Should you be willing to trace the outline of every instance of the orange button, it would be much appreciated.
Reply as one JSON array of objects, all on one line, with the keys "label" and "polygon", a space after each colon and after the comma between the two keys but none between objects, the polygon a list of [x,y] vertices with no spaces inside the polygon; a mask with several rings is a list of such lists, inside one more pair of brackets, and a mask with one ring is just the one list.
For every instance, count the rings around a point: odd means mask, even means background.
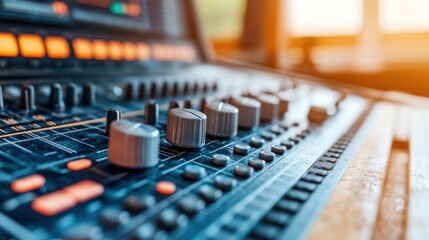
[{"label": "orange button", "polygon": [[17,193],[23,193],[31,191],[37,189],[41,187],[45,184],[46,180],[44,177],[38,174],[34,174],[23,178],[18,179],[12,182],[11,187],[12,190]]},{"label": "orange button", "polygon": [[87,39],[81,38],[77,38],[75,39],[74,39],[72,44],[76,58],[84,60],[88,60],[92,59],[93,53],[92,55],[92,50],[90,41]]},{"label": "orange button", "polygon": [[137,56],[139,60],[144,61],[149,60],[150,58],[150,47],[145,43],[138,43],[137,46]]},{"label": "orange button", "polygon": [[33,34],[20,34],[18,38],[19,44],[21,50],[21,54],[23,57],[34,58],[43,58],[45,55],[45,49],[43,40],[39,35]]},{"label": "orange button", "polygon": [[57,191],[38,197],[32,201],[31,205],[34,211],[47,216],[52,216],[67,210],[75,206],[77,202],[72,196],[63,191]]},{"label": "orange button", "polygon": [[69,186],[63,189],[66,193],[73,197],[78,203],[82,203],[94,198],[100,195],[104,192],[104,186],[99,183],[89,180],[86,180],[79,182]]},{"label": "orange button", "polygon": [[85,169],[86,169],[92,166],[92,161],[88,159],[81,159],[77,160],[71,161],[67,163],[67,168],[72,171],[79,171]]},{"label": "orange button", "polygon": [[121,60],[123,57],[123,47],[121,43],[117,41],[109,41],[109,51],[110,59],[113,60]]},{"label": "orange button", "polygon": [[69,58],[70,54],[70,49],[67,41],[64,37],[58,36],[49,36],[45,38],[45,41],[47,50],[47,54],[49,58],[58,59],[65,59]]},{"label": "orange button", "polygon": [[97,60],[107,60],[108,56],[108,52],[107,43],[103,40],[95,40],[91,43],[93,44],[94,58]]},{"label": "orange button", "polygon": [[67,16],[69,13],[69,9],[66,3],[58,1],[54,1],[51,6],[52,10],[56,15],[63,16]]},{"label": "orange button", "polygon": [[132,61],[136,59],[137,49],[135,44],[131,42],[124,42],[123,46],[124,48],[124,59],[128,61]]},{"label": "orange button", "polygon": [[0,56],[5,57],[14,57],[18,56],[19,52],[18,45],[15,37],[13,34],[5,32],[0,32]]},{"label": "orange button", "polygon": [[170,195],[174,193],[175,193],[176,189],[176,185],[174,183],[167,181],[161,181],[157,183],[155,187],[156,191],[164,195]]}]

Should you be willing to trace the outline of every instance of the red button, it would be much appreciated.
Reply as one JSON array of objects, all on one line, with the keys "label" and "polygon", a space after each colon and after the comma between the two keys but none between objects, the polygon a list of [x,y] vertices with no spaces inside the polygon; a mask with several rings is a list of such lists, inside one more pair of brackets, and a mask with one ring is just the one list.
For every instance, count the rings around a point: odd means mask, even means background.
[{"label": "red button", "polygon": [[41,187],[45,184],[46,180],[44,177],[38,174],[34,174],[23,178],[18,179],[12,182],[11,187],[12,190],[17,193],[23,193],[31,191],[37,189]]},{"label": "red button", "polygon": [[71,161],[67,163],[67,168],[72,171],[78,171],[86,169],[92,166],[92,161],[88,159],[81,159],[77,160]]},{"label": "red button", "polygon": [[156,191],[160,193],[161,194],[166,195],[170,195],[174,193],[175,193],[176,189],[176,185],[174,183],[167,181],[161,181],[157,183],[155,187]]},{"label": "red button", "polygon": [[66,193],[73,197],[78,203],[82,203],[92,199],[100,195],[104,192],[104,186],[99,183],[89,180],[85,180],[69,186],[63,189]]},{"label": "red button", "polygon": [[73,207],[77,204],[76,200],[70,195],[63,191],[57,191],[38,197],[33,200],[31,205],[34,211],[46,216],[52,216],[60,213],[69,209]]}]

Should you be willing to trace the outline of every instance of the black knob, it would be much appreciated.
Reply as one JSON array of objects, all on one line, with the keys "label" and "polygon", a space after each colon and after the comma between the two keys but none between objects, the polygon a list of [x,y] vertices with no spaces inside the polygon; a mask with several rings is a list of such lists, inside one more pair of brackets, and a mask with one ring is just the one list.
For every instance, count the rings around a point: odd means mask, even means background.
[{"label": "black knob", "polygon": [[3,90],[1,86],[0,87],[0,111],[3,111],[4,109],[4,105],[3,94]]},{"label": "black knob", "polygon": [[83,91],[82,102],[83,105],[92,105],[95,103],[96,93],[95,85],[94,85],[90,83],[86,83],[83,87]]},{"label": "black knob", "polygon": [[184,103],[184,108],[187,108],[192,109],[193,108],[193,104],[191,100],[185,100]]},{"label": "black knob", "polygon": [[179,102],[175,101],[170,101],[169,106],[169,110],[177,108],[181,107],[180,106]]},{"label": "black knob", "polygon": [[121,120],[122,116],[121,112],[119,110],[112,108],[108,108],[106,111],[106,118],[105,135],[107,135],[108,136],[110,132],[110,126],[112,122]]},{"label": "black knob", "polygon": [[76,85],[72,83],[71,83],[66,86],[66,105],[72,107],[74,107],[78,105],[78,89]]},{"label": "black knob", "polygon": [[149,125],[155,125],[158,123],[159,113],[159,106],[156,102],[152,101],[150,101],[146,103],[145,114],[145,123]]},{"label": "black knob", "polygon": [[65,106],[63,99],[63,92],[62,87],[60,84],[56,83],[51,86],[51,90],[49,102],[49,107],[53,110],[57,112],[60,112],[64,110]]},{"label": "black knob", "polygon": [[207,102],[206,98],[201,98],[200,101],[200,111],[204,111],[205,106],[207,103]]},{"label": "black knob", "polygon": [[35,100],[35,91],[33,86],[28,84],[24,84],[21,88],[21,92],[20,107],[28,112],[29,111],[34,110],[36,109]]},{"label": "black knob", "polygon": [[124,97],[125,101],[132,101],[134,98],[134,85],[131,83],[129,83],[125,85],[125,95]]}]

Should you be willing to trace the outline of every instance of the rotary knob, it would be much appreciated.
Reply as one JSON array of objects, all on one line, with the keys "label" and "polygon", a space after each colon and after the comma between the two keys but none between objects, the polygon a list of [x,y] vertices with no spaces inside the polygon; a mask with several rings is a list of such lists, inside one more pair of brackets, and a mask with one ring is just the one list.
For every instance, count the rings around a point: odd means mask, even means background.
[{"label": "rotary knob", "polygon": [[266,122],[270,122],[276,118],[278,116],[279,112],[279,104],[280,102],[278,97],[274,95],[268,94],[262,94],[264,95],[260,95],[257,99],[261,102],[261,121]]},{"label": "rotary knob", "polygon": [[249,129],[255,127],[259,125],[260,115],[261,103],[255,99],[242,97],[240,98],[232,98],[230,102],[233,105],[239,110],[238,125],[239,127]]},{"label": "rotary knob", "polygon": [[204,111],[207,116],[207,134],[216,137],[226,138],[235,136],[237,133],[238,118],[239,110],[232,105],[220,101],[216,101],[206,105]]},{"label": "rotary knob", "polygon": [[198,148],[202,147],[205,143],[206,137],[206,115],[199,111],[191,109],[181,108],[170,109],[168,116],[168,121],[166,131],[166,140],[172,144],[180,147],[189,148]]},{"label": "rotary knob", "polygon": [[152,126],[141,123],[134,122],[123,120],[112,122],[110,128],[110,130],[108,157],[111,163],[118,166],[131,169],[152,167],[158,164],[159,160],[158,156],[159,152],[159,130]]}]

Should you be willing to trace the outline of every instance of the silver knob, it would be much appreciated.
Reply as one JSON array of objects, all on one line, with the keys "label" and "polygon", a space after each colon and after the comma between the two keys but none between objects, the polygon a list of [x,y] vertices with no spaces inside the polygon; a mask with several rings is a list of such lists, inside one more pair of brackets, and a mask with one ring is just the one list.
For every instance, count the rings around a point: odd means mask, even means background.
[{"label": "silver knob", "polygon": [[219,101],[215,101],[206,105],[203,112],[207,115],[207,134],[217,137],[226,138],[235,136],[237,134],[238,118],[239,110],[235,107],[227,103]]},{"label": "silver knob", "polygon": [[180,147],[189,148],[198,148],[202,147],[205,143],[206,139],[206,115],[199,111],[191,109],[181,108],[170,109],[168,116],[168,119],[166,131],[166,140],[172,144]]},{"label": "silver knob", "polygon": [[270,122],[276,118],[278,116],[279,112],[279,104],[280,102],[278,97],[274,95],[268,94],[263,94],[258,97],[257,100],[261,102],[261,121],[266,122]]},{"label": "silver knob", "polygon": [[255,127],[259,125],[260,115],[261,103],[255,99],[242,97],[243,98],[235,98],[231,99],[231,104],[235,106],[239,110],[238,125],[239,127],[249,129]]},{"label": "silver knob", "polygon": [[311,107],[308,113],[308,120],[311,122],[315,123],[320,124],[324,122],[336,113],[336,107],[334,106],[329,107],[325,106],[311,106]]},{"label": "silver knob", "polygon": [[110,130],[108,157],[111,163],[118,166],[128,168],[143,168],[152,167],[158,164],[159,160],[158,156],[159,152],[159,130],[152,126],[141,123],[133,122],[125,120],[111,122]]}]

